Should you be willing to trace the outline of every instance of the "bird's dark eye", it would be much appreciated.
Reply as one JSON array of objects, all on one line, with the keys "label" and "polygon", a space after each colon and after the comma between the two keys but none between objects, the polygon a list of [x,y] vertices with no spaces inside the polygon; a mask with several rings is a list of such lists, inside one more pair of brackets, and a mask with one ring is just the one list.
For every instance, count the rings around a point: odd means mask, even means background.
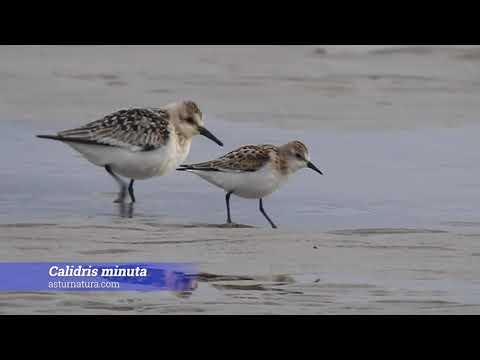
[{"label": "bird's dark eye", "polygon": [[186,119],[186,123],[187,122],[192,125],[194,125],[195,122],[193,118],[191,117],[190,117]]},{"label": "bird's dark eye", "polygon": [[303,160],[303,158],[301,154],[300,153],[296,153],[295,155],[297,159],[302,160]]}]

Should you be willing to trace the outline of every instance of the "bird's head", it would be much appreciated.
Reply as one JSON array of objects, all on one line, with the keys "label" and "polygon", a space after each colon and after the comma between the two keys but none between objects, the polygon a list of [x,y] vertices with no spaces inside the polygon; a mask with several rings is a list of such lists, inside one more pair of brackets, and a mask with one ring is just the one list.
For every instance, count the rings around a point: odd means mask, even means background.
[{"label": "bird's head", "polygon": [[309,168],[317,172],[322,175],[324,174],[310,161],[310,157],[308,149],[302,142],[298,141],[292,141],[280,147],[280,153],[286,165],[287,171],[293,173],[300,169],[305,168]]},{"label": "bird's head", "polygon": [[202,135],[217,143],[220,147],[224,144],[217,138],[204,126],[203,115],[197,104],[192,101],[183,101],[181,102],[173,103],[166,106],[166,110],[173,113],[172,119],[177,132],[186,138],[189,139],[196,135]]}]

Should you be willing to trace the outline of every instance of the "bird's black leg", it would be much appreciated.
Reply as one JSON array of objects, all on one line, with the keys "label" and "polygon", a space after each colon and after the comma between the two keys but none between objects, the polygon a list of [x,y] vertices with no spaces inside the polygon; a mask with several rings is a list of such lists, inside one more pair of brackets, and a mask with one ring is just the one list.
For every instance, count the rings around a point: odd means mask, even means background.
[{"label": "bird's black leg", "polygon": [[123,203],[125,199],[127,191],[127,187],[124,181],[114,173],[109,165],[105,165],[105,168],[108,173],[116,180],[120,187],[119,197],[113,202],[118,203]]},{"label": "bird's black leg", "polygon": [[136,200],[134,194],[134,190],[133,186],[134,182],[134,179],[131,179],[130,186],[129,184],[128,190],[133,204]]},{"label": "bird's black leg", "polygon": [[231,219],[230,210],[230,197],[232,193],[233,192],[229,192],[226,194],[226,198],[227,214],[227,223],[230,224],[232,223]]},{"label": "bird's black leg", "polygon": [[266,213],[263,207],[263,202],[262,198],[260,198],[259,203],[259,208],[261,212],[268,221],[272,227],[272,228],[276,229],[277,227],[269,217]]}]

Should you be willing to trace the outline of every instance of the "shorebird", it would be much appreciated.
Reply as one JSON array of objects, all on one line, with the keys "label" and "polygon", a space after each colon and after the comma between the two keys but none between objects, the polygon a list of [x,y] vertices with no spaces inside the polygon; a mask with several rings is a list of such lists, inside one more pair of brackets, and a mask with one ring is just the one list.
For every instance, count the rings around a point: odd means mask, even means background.
[{"label": "shorebird", "polygon": [[[133,204],[135,200],[133,185],[135,180],[140,180],[163,175],[174,169],[185,160],[189,152],[193,136],[201,134],[223,147],[223,143],[204,127],[203,116],[198,106],[193,101],[183,101],[156,108],[132,108],[117,111],[97,120],[78,128],[62,131],[54,135],[36,135],[40,138],[58,140],[67,144],[80,153],[90,162],[105,169],[115,180],[121,186],[118,198],[115,202],[124,203],[127,193],[127,188]],[[131,179],[128,188],[126,182],[120,176]]]},{"label": "shorebird", "polygon": [[307,147],[301,141],[293,141],[281,146],[267,145],[249,145],[243,146],[215,160],[189,165],[182,165],[176,170],[191,172],[199,176],[212,184],[224,189],[226,193],[227,224],[232,224],[230,212],[230,198],[232,194],[240,197],[252,199],[259,199],[259,210],[267,220],[273,228],[278,228],[263,209],[263,198],[271,194],[276,190],[297,170],[308,167],[322,175],[324,174],[311,162]]}]

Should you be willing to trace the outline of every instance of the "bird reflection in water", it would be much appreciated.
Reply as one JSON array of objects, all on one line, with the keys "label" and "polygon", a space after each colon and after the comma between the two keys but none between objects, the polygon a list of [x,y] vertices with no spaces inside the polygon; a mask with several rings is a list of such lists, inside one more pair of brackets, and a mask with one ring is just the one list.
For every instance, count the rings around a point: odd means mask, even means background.
[{"label": "bird reflection in water", "polygon": [[119,203],[118,206],[118,211],[119,217],[124,218],[133,218],[134,206],[134,204],[132,203]]}]

